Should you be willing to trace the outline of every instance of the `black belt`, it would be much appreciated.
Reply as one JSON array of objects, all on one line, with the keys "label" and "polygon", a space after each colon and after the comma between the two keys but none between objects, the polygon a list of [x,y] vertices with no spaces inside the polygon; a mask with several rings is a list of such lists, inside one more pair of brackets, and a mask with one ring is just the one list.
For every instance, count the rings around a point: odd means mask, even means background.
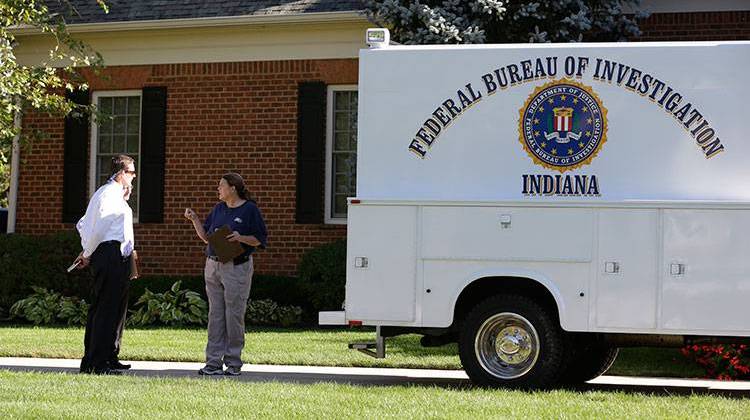
[{"label": "black belt", "polygon": [[[242,255],[238,257],[237,257],[232,261],[234,265],[239,265],[249,261],[250,255],[250,254],[246,255]],[[218,256],[210,255],[206,257],[212,261],[216,261],[219,262]]]}]

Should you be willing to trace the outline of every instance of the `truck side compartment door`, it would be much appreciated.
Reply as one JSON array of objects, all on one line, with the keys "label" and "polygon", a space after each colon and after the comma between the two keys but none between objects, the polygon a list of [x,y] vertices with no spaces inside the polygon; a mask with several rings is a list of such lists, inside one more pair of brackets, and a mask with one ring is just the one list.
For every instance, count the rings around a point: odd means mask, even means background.
[{"label": "truck side compartment door", "polygon": [[368,205],[358,204],[349,206],[348,223],[346,305],[346,319],[368,321],[375,324],[381,321],[410,322],[415,321],[416,271],[416,228],[417,206]]},{"label": "truck side compartment door", "polygon": [[718,210],[674,209],[664,211],[664,280],[662,290],[662,328],[670,330],[689,330],[697,333],[737,335],[750,333],[750,274],[747,270],[750,253],[750,210]]},{"label": "truck side compartment door", "polygon": [[614,209],[601,209],[598,216],[598,261],[594,304],[595,308],[595,327],[600,330],[617,331],[626,331],[630,329],[647,330],[656,328],[656,305],[658,277],[657,269],[658,249],[658,210]]}]

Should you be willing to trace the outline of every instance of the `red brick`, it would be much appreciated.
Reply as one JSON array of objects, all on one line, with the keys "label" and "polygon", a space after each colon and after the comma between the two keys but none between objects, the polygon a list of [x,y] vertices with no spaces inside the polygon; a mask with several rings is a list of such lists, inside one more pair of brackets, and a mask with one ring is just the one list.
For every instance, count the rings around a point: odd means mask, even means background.
[{"label": "red brick", "polygon": [[[143,261],[144,274],[200,275],[203,266],[202,245],[190,226],[182,217],[184,207],[191,206],[204,217],[216,201],[216,185],[221,175],[231,169],[239,170],[263,211],[269,230],[269,248],[257,256],[257,273],[294,275],[301,254],[308,249],[346,236],[346,226],[296,225],[295,218],[297,84],[304,81],[321,80],[329,84],[357,84],[357,59],[343,60],[303,60],[297,61],[121,66],[106,68],[103,81],[87,73],[93,90],[113,90],[140,89],[146,86],[166,86],[168,92],[167,137],[164,210],[165,223],[137,225],[135,229],[138,249]],[[27,116],[23,123],[25,128],[44,129],[51,137],[22,153],[18,203],[17,232],[38,235],[61,230],[74,230],[73,225],[61,223],[62,165],[52,163],[61,162],[63,155],[63,121],[38,114]]]}]

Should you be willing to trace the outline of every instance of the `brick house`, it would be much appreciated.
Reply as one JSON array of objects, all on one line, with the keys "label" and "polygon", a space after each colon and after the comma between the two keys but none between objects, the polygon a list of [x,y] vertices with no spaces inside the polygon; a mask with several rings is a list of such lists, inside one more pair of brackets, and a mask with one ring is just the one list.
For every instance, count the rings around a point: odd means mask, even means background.
[{"label": "brick house", "polygon": [[[22,122],[23,127],[44,129],[51,137],[21,152],[15,199],[11,206],[10,231],[33,235],[71,229],[84,210],[88,197],[106,177],[108,156],[124,152],[137,158],[138,178],[132,204],[137,215],[136,240],[146,274],[199,274],[203,268],[202,245],[181,213],[190,205],[203,217],[217,201],[216,184],[223,173],[232,170],[242,174],[264,214],[269,230],[269,248],[257,255],[257,271],[266,274],[294,275],[303,251],[346,236],[346,197],[354,194],[355,178],[358,49],[364,48],[364,30],[371,25],[359,11],[359,0],[159,1],[108,1],[112,12],[106,16],[93,1],[81,0],[74,2],[80,15],[70,20],[70,31],[102,53],[106,62],[105,77],[90,77],[90,91],[73,94],[73,100],[97,104],[114,115],[114,120],[102,124],[29,115]],[[641,23],[644,41],[691,40],[733,40],[750,38],[750,3],[736,0],[704,1],[643,1],[655,14]],[[40,34],[20,33],[17,56],[22,63],[39,62],[49,44]]]}]

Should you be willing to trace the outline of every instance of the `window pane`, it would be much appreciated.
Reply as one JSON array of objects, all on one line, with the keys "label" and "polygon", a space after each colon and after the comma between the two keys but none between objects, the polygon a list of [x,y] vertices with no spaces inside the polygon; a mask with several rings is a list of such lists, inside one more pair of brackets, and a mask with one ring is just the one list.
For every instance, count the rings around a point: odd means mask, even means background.
[{"label": "window pane", "polygon": [[347,193],[348,191],[348,180],[346,175],[344,174],[338,174],[336,175],[335,176],[335,192],[338,193]]},{"label": "window pane", "polygon": [[339,130],[346,130],[349,126],[349,116],[347,112],[336,112],[334,125],[335,123],[334,129],[338,131]]},{"label": "window pane", "polygon": [[99,103],[100,111],[104,113],[109,114],[112,112],[112,98],[110,97],[102,97],[104,98],[99,98]]},{"label": "window pane", "polygon": [[128,154],[132,156],[132,155],[140,153],[139,152],[139,138],[136,134],[136,136],[128,136],[127,139],[127,147],[125,151]]},{"label": "window pane", "polygon": [[115,97],[114,100],[114,114],[118,115],[122,115],[127,114],[127,97]]},{"label": "window pane", "polygon": [[128,115],[140,116],[140,97],[129,97],[128,104],[127,109],[128,107],[128,112],[127,110]]},{"label": "window pane", "polygon": [[349,107],[349,100],[350,96],[348,91],[339,91],[335,93],[334,101],[335,103],[335,111],[347,110]]},{"label": "window pane", "polygon": [[335,173],[344,173],[349,171],[350,170],[349,165],[346,159],[341,159],[336,153],[333,160],[334,164],[333,165],[333,169]]},{"label": "window pane", "polygon": [[334,217],[346,217],[347,207],[346,195],[336,195],[334,201],[334,210],[333,208]]},{"label": "window pane", "polygon": [[115,116],[114,121],[114,130],[113,134],[125,134],[126,130],[126,117],[124,116]]},{"label": "window pane", "polygon": [[347,132],[343,131],[339,131],[334,134],[334,140],[333,151],[343,151],[348,150],[349,146],[349,136]]},{"label": "window pane", "polygon": [[101,153],[111,153],[112,143],[112,137],[108,135],[100,135],[99,138],[98,147],[98,151]]},{"label": "window pane", "polygon": [[106,134],[108,135],[112,133],[112,122],[111,118],[107,117],[104,117],[99,123],[98,128],[98,132],[101,134]]},{"label": "window pane", "polygon": [[125,151],[125,136],[119,135],[115,135],[113,138],[112,149],[112,153],[119,154],[124,153]]},{"label": "window pane", "polygon": [[97,173],[100,174],[98,182],[97,187],[101,185],[108,179],[111,163],[111,159],[108,155],[107,157],[98,157],[98,164]]},{"label": "window pane", "polygon": [[130,134],[138,134],[140,129],[140,118],[137,116],[128,116],[127,121],[127,133]]}]

